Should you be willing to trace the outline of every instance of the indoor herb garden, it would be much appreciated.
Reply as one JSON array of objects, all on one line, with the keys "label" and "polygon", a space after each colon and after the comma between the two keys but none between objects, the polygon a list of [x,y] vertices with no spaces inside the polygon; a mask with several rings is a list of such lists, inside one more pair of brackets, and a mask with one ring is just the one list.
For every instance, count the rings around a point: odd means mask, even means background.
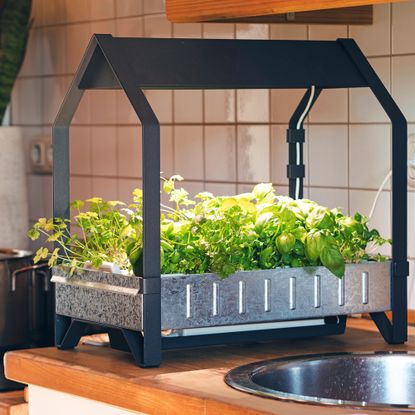
[{"label": "indoor herb garden", "polygon": [[[382,255],[368,253],[366,248],[371,244],[371,250],[388,242],[380,236],[376,229],[369,230],[366,218],[357,212],[354,217],[346,216],[338,209],[329,209],[309,200],[294,200],[289,197],[277,195],[271,184],[257,184],[251,192],[232,196],[215,196],[207,191],[195,195],[196,201],[189,199],[187,191],[183,187],[176,188],[176,182],[183,179],[179,176],[174,176],[163,182],[163,191],[167,194],[172,205],[161,205],[161,270],[163,274],[197,274],[216,273],[223,279],[238,271],[292,267],[323,266],[339,278],[344,277],[345,263],[357,263],[370,260],[385,261]],[[40,218],[27,235],[35,241],[43,234],[48,242],[57,242],[60,247],[50,252],[45,246],[38,250],[34,259],[35,263],[48,257],[50,267],[59,263],[73,270],[87,266],[98,269],[105,263],[113,263],[122,273],[142,276],[142,189],[133,191],[134,203],[129,205],[119,201],[105,201],[97,197],[84,201],[77,200],[72,203],[74,225],[80,229],[79,233],[70,233],[69,220]]]},{"label": "indoor herb garden", "polygon": [[[45,219],[31,231],[33,237],[45,231],[59,249],[52,252],[51,265],[56,261],[61,264],[53,267],[52,279],[56,289],[56,346],[61,349],[73,349],[89,324],[100,324],[109,335],[112,348],[130,349],[137,364],[144,367],[159,366],[163,349],[340,334],[344,332],[347,316],[354,313],[369,313],[387,343],[404,343],[407,337],[407,199],[406,178],[407,124],[405,118],[353,39],[322,41],[174,39],[124,38],[94,34],[53,125],[53,193],[55,221]],[[165,190],[173,201],[173,206],[160,206],[160,123],[143,91],[155,89],[281,89],[285,88],[307,90],[290,118],[287,133],[289,198],[276,196],[268,185],[257,185],[252,194],[216,198],[205,192],[193,203],[185,192],[175,188],[175,178],[166,181]],[[376,254],[377,246],[385,242],[375,230],[369,230],[367,220],[358,214],[351,218],[303,199],[303,182],[306,170],[303,161],[304,121],[323,90],[335,88],[360,88],[369,87],[392,122],[392,245],[390,261]],[[75,205],[74,219],[102,225],[107,220],[119,229],[104,227],[102,233],[90,226],[83,238],[86,223],[77,223],[82,232],[76,238],[68,234],[70,211],[70,125],[85,90],[123,89],[142,126],[142,195],[138,190],[134,206],[119,206],[96,199]],[[121,272],[96,270],[108,262],[117,262]],[[37,257],[48,255],[48,251],[42,248]],[[392,319],[387,318],[386,311],[392,311]]]}]

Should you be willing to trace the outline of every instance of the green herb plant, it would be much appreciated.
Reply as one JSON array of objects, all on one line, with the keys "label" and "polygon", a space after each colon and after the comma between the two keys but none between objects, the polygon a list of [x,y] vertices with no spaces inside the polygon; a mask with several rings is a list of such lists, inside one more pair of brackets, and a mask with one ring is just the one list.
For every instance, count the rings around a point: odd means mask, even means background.
[{"label": "green herb plant", "polygon": [[[130,263],[125,248],[126,242],[133,231],[127,217],[123,212],[125,203],[117,201],[104,201],[100,198],[95,197],[85,201],[75,200],[71,205],[71,210],[73,222],[59,218],[52,219],[40,218],[28,232],[28,236],[34,241],[43,235],[47,242],[55,243],[55,248],[51,251],[45,247],[41,247],[37,252],[34,258],[35,263],[48,258],[48,263],[51,268],[58,262],[70,267],[72,271],[76,268],[89,264],[93,267],[98,268],[105,262],[118,264],[121,269],[130,269]],[[70,224],[74,228],[80,230],[79,234],[70,230]]]},{"label": "green herb plant", "polygon": [[[368,228],[368,219],[357,213],[352,217],[346,216],[338,209],[329,209],[309,200],[294,200],[285,196],[278,196],[271,184],[257,184],[251,192],[232,196],[215,196],[207,192],[198,193],[192,201],[187,191],[176,184],[184,179],[177,175],[163,181],[163,192],[169,197],[170,205],[161,204],[161,273],[166,274],[199,274],[211,272],[226,277],[240,270],[272,269],[279,267],[293,267],[324,266],[340,279],[344,275],[346,263],[355,263],[372,260],[379,261],[385,260],[384,256],[368,254],[367,249],[370,245],[372,250],[390,241],[382,238],[377,230]],[[51,252],[44,247],[38,251],[35,261],[50,256],[49,263],[51,267],[59,261],[74,268],[83,266],[88,261],[96,268],[104,261],[115,262],[124,270],[132,271],[136,275],[142,275],[142,192],[137,188],[134,192],[134,203],[126,207],[120,202],[105,202],[98,198],[89,199],[86,206],[89,210],[82,213],[83,202],[75,201],[72,207],[78,209],[74,219],[75,223],[82,231],[82,237],[70,234],[66,221],[40,219],[29,232],[31,239],[37,239],[43,232],[50,241],[55,241],[62,247]]]}]

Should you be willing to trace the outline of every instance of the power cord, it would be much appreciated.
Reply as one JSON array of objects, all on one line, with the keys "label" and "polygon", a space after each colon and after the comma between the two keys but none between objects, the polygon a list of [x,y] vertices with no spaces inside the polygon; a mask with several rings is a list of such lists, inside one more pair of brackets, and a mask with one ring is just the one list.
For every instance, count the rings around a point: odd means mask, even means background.
[{"label": "power cord", "polygon": [[[311,87],[309,100],[304,111],[301,115],[297,123],[296,128],[297,130],[301,130],[302,124],[309,111],[313,101],[315,93],[315,87],[313,84]],[[295,200],[299,199],[300,187],[300,178],[298,177],[296,178],[295,189]],[[301,163],[300,158],[300,143],[296,142],[296,164],[298,167]]]},{"label": "power cord", "polygon": [[368,217],[369,217],[369,221],[372,217],[374,212],[379,198],[388,180],[391,178],[392,174],[392,170],[390,170],[382,182],[377,192],[374,200]]}]

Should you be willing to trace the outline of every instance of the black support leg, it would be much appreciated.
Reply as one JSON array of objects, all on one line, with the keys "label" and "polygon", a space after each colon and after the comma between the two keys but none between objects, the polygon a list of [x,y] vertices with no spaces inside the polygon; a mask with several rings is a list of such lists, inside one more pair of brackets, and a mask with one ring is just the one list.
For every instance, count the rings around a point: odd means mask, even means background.
[{"label": "black support leg", "polygon": [[79,341],[84,334],[87,324],[84,322],[78,321],[65,316],[56,315],[56,345],[59,349],[63,350],[72,349],[76,347]]}]

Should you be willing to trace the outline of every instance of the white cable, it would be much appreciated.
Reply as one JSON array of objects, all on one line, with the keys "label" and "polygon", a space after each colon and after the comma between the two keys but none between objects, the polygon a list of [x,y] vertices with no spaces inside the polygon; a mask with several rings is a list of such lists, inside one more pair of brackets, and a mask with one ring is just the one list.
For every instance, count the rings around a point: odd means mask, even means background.
[{"label": "white cable", "polygon": [[381,193],[382,193],[383,189],[388,181],[392,175],[392,170],[390,170],[384,179],[379,188],[376,195],[369,214],[368,218],[371,219],[375,210],[377,203]]},{"label": "white cable", "polygon": [[[311,87],[310,96],[308,102],[304,111],[300,117],[297,123],[296,129],[298,130],[300,129],[304,119],[309,111],[313,101],[315,93],[315,87],[313,84]],[[295,189],[295,199],[299,199],[300,185],[300,178],[298,177],[296,178]],[[296,166],[300,165],[300,143],[296,142]]]}]

